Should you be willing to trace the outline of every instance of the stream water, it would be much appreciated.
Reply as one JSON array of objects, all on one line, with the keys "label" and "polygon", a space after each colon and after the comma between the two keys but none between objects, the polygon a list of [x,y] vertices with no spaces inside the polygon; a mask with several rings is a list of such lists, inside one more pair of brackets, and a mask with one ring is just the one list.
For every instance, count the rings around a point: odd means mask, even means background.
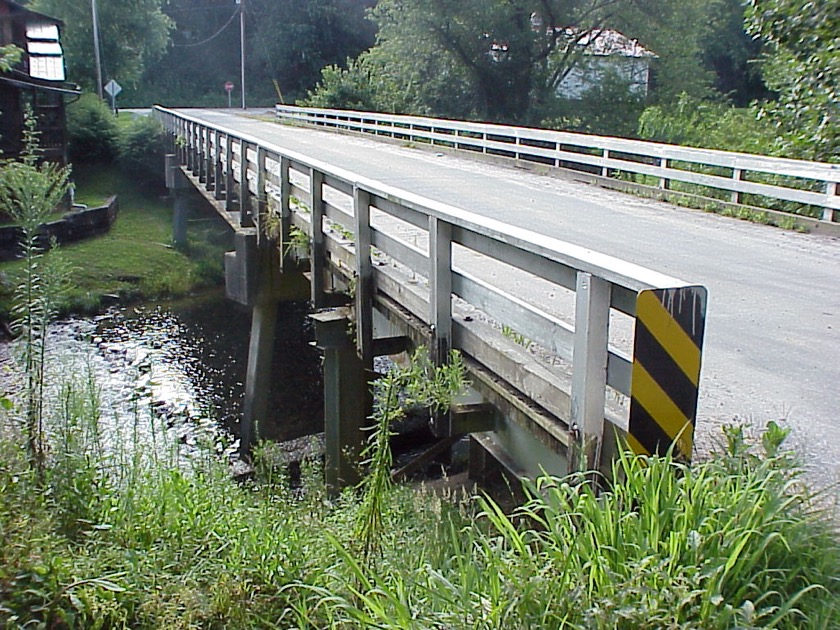
[{"label": "stream water", "polygon": [[[50,370],[47,379],[54,391],[47,397],[59,401],[58,390],[72,380],[76,389],[95,382],[104,421],[125,427],[137,422],[138,415],[151,415],[187,446],[210,440],[220,450],[235,451],[242,410],[250,328],[250,311],[228,300],[220,290],[177,301],[113,308],[94,318],[73,318],[52,325],[48,341]],[[308,304],[287,303],[280,309],[270,395],[271,417],[259,427],[263,438],[284,441],[323,430],[322,383],[319,352],[310,343],[313,333],[307,319]]]}]

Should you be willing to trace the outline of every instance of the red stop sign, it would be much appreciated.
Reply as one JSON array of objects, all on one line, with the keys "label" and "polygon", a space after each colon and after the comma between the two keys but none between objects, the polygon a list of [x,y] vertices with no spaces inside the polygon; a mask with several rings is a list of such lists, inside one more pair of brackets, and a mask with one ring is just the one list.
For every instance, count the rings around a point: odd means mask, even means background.
[{"label": "red stop sign", "polygon": [[234,84],[229,81],[224,84],[224,88],[227,92],[231,92],[234,88]]}]

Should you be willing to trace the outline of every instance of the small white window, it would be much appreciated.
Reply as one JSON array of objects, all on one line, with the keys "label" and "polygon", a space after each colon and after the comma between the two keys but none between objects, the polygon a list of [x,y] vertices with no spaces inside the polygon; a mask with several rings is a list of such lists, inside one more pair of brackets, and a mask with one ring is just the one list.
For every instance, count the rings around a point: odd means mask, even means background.
[{"label": "small white window", "polygon": [[57,25],[44,23],[32,23],[27,26],[27,51],[29,55],[29,75],[34,78],[53,81],[65,81],[65,75],[63,53],[59,40],[59,31]]}]

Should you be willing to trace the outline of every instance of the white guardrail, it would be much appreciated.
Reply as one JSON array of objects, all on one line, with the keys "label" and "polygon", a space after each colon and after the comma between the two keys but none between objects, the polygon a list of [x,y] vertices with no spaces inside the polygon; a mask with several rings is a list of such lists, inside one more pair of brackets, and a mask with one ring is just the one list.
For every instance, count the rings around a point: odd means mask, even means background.
[{"label": "white guardrail", "polygon": [[[471,364],[492,374],[545,411],[535,415],[539,430],[568,446],[571,440],[602,440],[607,387],[629,398],[629,440],[638,452],[651,452],[678,439],[681,452],[690,458],[706,305],[706,289],[619,259],[480,216],[454,206],[417,195],[288,150],[257,137],[207,122],[191,113],[155,107],[155,114],[173,139],[171,147],[199,185],[214,191],[223,215],[231,215],[234,226],[244,225],[250,202],[232,206],[223,191],[250,190],[242,199],[266,200],[278,191],[273,211],[308,234],[314,282],[321,282],[325,271],[355,279],[357,343],[364,345],[372,340],[371,309],[376,296],[392,300],[427,326],[436,341],[461,351]],[[571,292],[572,326],[539,306],[510,294],[503,283],[471,273],[453,263],[453,256],[477,256],[485,266],[499,263],[551,286],[551,292]],[[489,337],[503,335],[480,321],[456,314],[452,296],[496,321],[506,323],[551,355],[550,364],[570,366],[570,375],[561,367],[529,367],[534,357],[511,341],[503,353]],[[610,337],[611,316],[635,320],[631,356],[614,346]],[[372,250],[425,277],[428,283],[405,282],[391,264],[377,264],[370,255],[358,256],[354,253]],[[387,216],[420,231],[426,246],[380,222]],[[685,374],[675,379],[671,370]]]},{"label": "white guardrail", "polygon": [[540,163],[610,178],[625,178],[629,174],[645,177],[641,183],[667,190],[676,182],[687,189],[678,191],[776,212],[781,211],[810,217],[826,223],[836,223],[840,206],[840,165],[686,147],[650,142],[548,130],[410,116],[344,110],[311,108],[277,105],[275,111],[279,119],[384,136],[409,142],[422,143]]}]

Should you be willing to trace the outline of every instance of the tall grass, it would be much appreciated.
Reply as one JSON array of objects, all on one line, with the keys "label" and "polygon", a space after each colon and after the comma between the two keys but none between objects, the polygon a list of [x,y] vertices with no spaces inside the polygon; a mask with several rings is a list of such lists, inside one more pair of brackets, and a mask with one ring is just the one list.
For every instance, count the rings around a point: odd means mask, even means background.
[{"label": "tall grass", "polygon": [[840,625],[840,546],[826,515],[815,508],[812,495],[802,488],[789,454],[780,448],[786,432],[771,424],[759,451],[752,451],[739,427],[728,429],[728,446],[714,459],[691,468],[668,457],[652,458],[621,457],[612,468],[616,483],[600,493],[583,474],[565,479],[543,478],[527,486],[528,502],[509,517],[489,498],[478,499],[479,516],[465,527],[451,526],[448,539],[449,555],[443,559],[418,558],[410,572],[365,573],[347,558],[347,564],[363,587],[350,599],[325,594],[320,604],[331,608],[331,623],[381,628],[829,628]]},{"label": "tall grass", "polygon": [[70,169],[41,160],[36,118],[28,107],[25,112],[23,135],[24,148],[20,160],[0,163],[0,209],[14,220],[21,228],[22,274],[14,289],[15,307],[12,311],[12,327],[21,338],[21,360],[25,377],[24,424],[30,464],[36,471],[39,479],[43,479],[45,454],[43,419],[44,364],[46,348],[46,329],[57,308],[57,302],[66,278],[66,271],[59,253],[47,259],[39,229],[41,225],[63,199],[69,187]]},{"label": "tall grass", "polygon": [[[391,484],[380,488],[374,562],[369,562],[358,527],[366,515],[365,493],[353,489],[333,499],[324,490],[319,461],[305,463],[301,483],[294,485],[264,462],[253,481],[233,482],[225,463],[208,452],[187,456],[144,407],[118,425],[110,421],[92,380],[82,377],[58,389],[61,395],[48,406],[50,443],[46,492],[42,491],[26,462],[26,452],[5,417],[0,437],[0,624],[4,627],[97,628],[674,628],[831,628],[840,626],[840,546],[827,516],[816,509],[783,442],[786,432],[771,424],[761,443],[750,442],[739,427],[729,428],[716,458],[689,468],[671,458],[622,457],[614,464],[614,484],[598,490],[587,475],[539,479],[526,486],[527,502],[509,515],[487,496],[465,503],[449,502],[426,490]],[[143,449],[131,445],[140,434],[153,436]]]}]

